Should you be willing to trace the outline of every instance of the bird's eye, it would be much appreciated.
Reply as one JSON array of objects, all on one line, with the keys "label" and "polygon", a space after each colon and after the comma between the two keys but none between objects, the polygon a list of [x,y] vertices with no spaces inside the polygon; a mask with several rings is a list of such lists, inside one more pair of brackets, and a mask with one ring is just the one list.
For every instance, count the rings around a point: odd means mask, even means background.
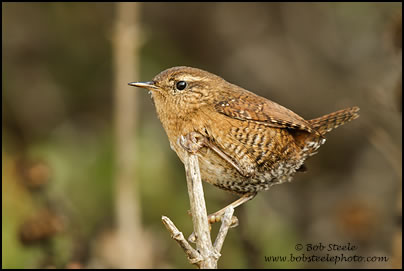
[{"label": "bird's eye", "polygon": [[178,81],[176,84],[176,88],[179,90],[184,90],[186,88],[187,84],[185,81]]}]

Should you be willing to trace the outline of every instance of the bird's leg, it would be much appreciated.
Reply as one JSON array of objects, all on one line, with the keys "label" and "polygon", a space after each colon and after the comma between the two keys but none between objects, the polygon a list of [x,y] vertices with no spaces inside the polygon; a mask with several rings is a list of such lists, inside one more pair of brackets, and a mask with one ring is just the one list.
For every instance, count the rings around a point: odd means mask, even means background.
[{"label": "bird's leg", "polygon": [[[210,144],[206,137],[201,134],[197,132],[192,132],[184,136],[179,137],[177,143],[187,151],[194,154],[198,152],[201,148],[205,146],[209,147],[214,150],[217,154],[223,158],[231,164],[244,176],[248,176],[249,174],[245,172],[225,154],[221,150]],[[220,222],[227,208],[230,207],[235,208],[252,199],[256,196],[257,192],[250,192],[243,195],[238,199],[220,210],[208,216],[208,221],[210,225],[216,222]],[[238,224],[238,220],[236,216],[233,216],[232,219],[231,227],[236,227]],[[195,240],[194,232],[189,238],[189,240]]]},{"label": "bird's leg", "polygon": [[220,148],[210,142],[209,139],[204,136],[198,132],[191,132],[185,136],[179,137],[177,143],[183,148],[189,152],[194,154],[198,151],[203,147],[207,147],[214,151],[218,155],[226,161],[230,163],[242,176],[249,178],[254,174],[254,168],[243,167],[220,149]]},{"label": "bird's leg", "polygon": [[[214,213],[208,216],[208,220],[210,224],[212,224],[216,222],[220,222],[223,215],[227,208],[231,206],[231,207],[235,208],[254,198],[255,197],[257,193],[255,192],[251,192],[245,194],[241,197],[235,201],[225,207]],[[232,227],[236,227],[238,224],[238,220],[236,216],[233,216],[232,221]]]},{"label": "bird's leg", "polygon": [[252,176],[254,173],[254,169],[252,168],[248,168],[244,167],[244,168],[238,163],[225,153],[219,148],[213,144],[212,144],[209,142],[204,143],[217,154],[226,161],[230,163],[241,175],[248,178]]}]

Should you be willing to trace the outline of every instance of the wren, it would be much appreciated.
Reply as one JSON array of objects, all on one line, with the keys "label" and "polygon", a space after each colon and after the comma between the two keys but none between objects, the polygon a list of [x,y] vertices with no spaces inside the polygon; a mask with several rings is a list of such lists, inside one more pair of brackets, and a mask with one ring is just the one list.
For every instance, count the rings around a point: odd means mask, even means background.
[{"label": "wren", "polygon": [[[272,185],[279,184],[291,180],[296,171],[303,170],[305,160],[316,153],[319,147],[325,143],[325,134],[333,129],[358,117],[359,107],[353,107],[341,110],[310,120],[306,120],[290,110],[276,103],[226,81],[222,78],[206,71],[195,68],[181,66],[168,69],[155,76],[153,80],[148,82],[134,82],[129,85],[148,89],[151,93],[158,116],[166,132],[172,148],[183,163],[186,150],[179,140],[180,136],[185,136],[194,142],[198,142],[201,147],[197,152],[202,179],[213,185],[241,196],[242,197],[230,205],[236,207],[253,198],[257,192],[269,189]],[[210,219],[223,215],[224,208],[213,215]]]}]

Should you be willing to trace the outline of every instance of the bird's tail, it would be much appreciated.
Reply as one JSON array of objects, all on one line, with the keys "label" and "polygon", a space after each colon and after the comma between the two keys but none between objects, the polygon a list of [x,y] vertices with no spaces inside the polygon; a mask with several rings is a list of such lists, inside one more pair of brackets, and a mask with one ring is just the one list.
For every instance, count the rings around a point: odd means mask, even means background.
[{"label": "bird's tail", "polygon": [[333,129],[335,128],[359,117],[359,114],[357,113],[360,109],[359,107],[355,106],[354,107],[343,109],[323,116],[318,118],[313,119],[308,121],[314,129],[315,129],[322,135],[323,135],[329,132]]}]

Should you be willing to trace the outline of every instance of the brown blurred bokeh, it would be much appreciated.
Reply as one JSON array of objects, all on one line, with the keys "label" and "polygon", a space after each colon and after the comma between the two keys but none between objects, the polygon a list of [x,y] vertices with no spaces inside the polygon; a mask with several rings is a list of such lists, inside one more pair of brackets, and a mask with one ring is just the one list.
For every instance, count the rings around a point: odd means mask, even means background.
[{"label": "brown blurred bokeh", "polygon": [[[297,174],[291,183],[274,187],[235,211],[241,225],[230,231],[223,248],[219,268],[336,268],[368,268],[401,267],[401,259],[395,251],[401,242],[401,192],[402,121],[400,108],[402,63],[401,42],[401,3],[139,3],[138,31],[136,41],[138,45],[128,57],[138,59],[139,75],[129,81],[147,81],[165,68],[182,65],[201,68],[221,76],[227,80],[281,104],[307,119],[314,118],[339,109],[356,105],[361,108],[360,118],[330,133],[325,144],[314,157],[307,161],[308,172]],[[115,163],[114,100],[115,77],[113,45],[117,3],[2,3],[2,108],[2,178],[2,240],[3,268],[69,267],[88,268],[116,267],[118,251],[113,240],[116,223]],[[186,268],[190,266],[180,248],[171,239],[161,222],[161,215],[168,215],[187,236],[192,232],[191,218],[186,214],[189,206],[183,166],[170,147],[148,94],[136,89],[131,90],[138,91],[134,142],[135,196],[141,208],[137,218],[144,237],[143,244],[133,244],[135,251],[149,251],[147,266],[158,268]],[[388,262],[351,262],[335,264],[328,262],[266,262],[264,256],[285,256],[302,254],[295,249],[296,244],[319,244],[353,244],[359,248],[353,253],[363,256],[388,256]],[[28,226],[61,218],[62,223],[46,236],[46,245],[20,241],[19,231],[34,232]],[[204,188],[209,212],[215,211],[234,199],[232,195],[206,184]],[[314,253],[320,257],[327,251]],[[49,209],[53,212],[40,217]]]}]

